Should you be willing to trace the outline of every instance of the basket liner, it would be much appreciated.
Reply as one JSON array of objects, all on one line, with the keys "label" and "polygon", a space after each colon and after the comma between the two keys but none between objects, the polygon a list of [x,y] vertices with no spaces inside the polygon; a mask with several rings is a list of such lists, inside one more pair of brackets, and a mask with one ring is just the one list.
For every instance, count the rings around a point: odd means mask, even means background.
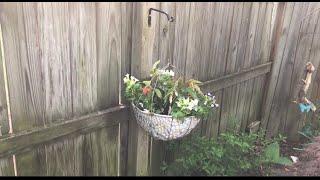
[{"label": "basket liner", "polygon": [[189,134],[196,126],[200,121],[200,119],[195,117],[196,116],[190,116],[186,117],[182,120],[177,119],[172,117],[173,116],[157,114],[146,112],[141,110],[132,103],[132,107],[135,117],[138,122],[139,125],[156,139],[166,141],[180,138]]}]

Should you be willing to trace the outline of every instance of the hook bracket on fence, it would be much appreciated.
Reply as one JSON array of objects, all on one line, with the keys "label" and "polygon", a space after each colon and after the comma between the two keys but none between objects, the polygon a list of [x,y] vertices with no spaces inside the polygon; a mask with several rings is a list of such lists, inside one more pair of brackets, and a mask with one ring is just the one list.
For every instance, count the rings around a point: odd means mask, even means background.
[{"label": "hook bracket on fence", "polygon": [[149,10],[148,17],[148,25],[150,28],[151,24],[151,12],[154,11],[161,13],[166,15],[169,22],[173,22],[174,21],[174,17],[169,15],[169,14],[161,10],[159,10],[154,8],[150,8]]}]

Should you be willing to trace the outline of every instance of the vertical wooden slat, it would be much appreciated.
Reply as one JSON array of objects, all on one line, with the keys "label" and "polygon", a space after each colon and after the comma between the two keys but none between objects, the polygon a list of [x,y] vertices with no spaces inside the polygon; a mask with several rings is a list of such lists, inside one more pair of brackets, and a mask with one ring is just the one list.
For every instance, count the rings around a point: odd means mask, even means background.
[{"label": "vertical wooden slat", "polygon": [[275,89],[276,87],[278,74],[280,69],[281,63],[281,56],[280,54],[276,54],[276,49],[285,47],[286,37],[287,39],[287,34],[283,34],[282,31],[283,31],[283,27],[288,27],[288,19],[285,24],[284,21],[285,17],[285,13],[290,13],[290,11],[286,11],[286,7],[285,3],[281,4],[281,3],[276,5],[276,7],[273,12],[277,11],[276,12],[274,16],[273,21],[275,21],[276,26],[273,30],[272,37],[272,48],[270,53],[270,58],[273,62],[272,70],[269,74],[269,76],[267,82],[266,91],[262,108],[261,128],[264,130],[268,129],[269,118],[272,107]]},{"label": "vertical wooden slat", "polygon": [[[240,71],[243,67],[243,64],[245,60],[246,48],[247,43],[248,39],[247,40],[249,30],[250,20],[253,16],[251,13],[252,8],[252,4],[250,3],[244,3],[243,5],[241,23],[238,40],[238,46],[236,53],[236,58],[234,66],[235,67],[234,71],[236,72]],[[222,133],[226,131],[228,127],[228,123],[231,127],[231,121],[238,122],[236,123],[240,125],[242,120],[242,116],[243,110],[239,109],[239,104],[240,104],[244,101],[243,96],[240,96],[241,88],[240,84],[237,84],[239,85],[232,87],[235,88],[233,93],[230,97],[234,97],[235,100],[233,104],[234,105],[236,109],[236,113],[235,118],[229,116],[225,113],[221,114],[221,118],[219,128],[219,133]],[[222,110],[224,107],[224,103],[228,102],[228,98],[227,96],[226,100],[222,101]],[[229,66],[227,65],[226,69]]]},{"label": "vertical wooden slat", "polygon": [[[271,44],[272,22],[272,12],[275,6],[274,3],[266,3],[266,10],[264,18],[265,20],[263,24],[261,25],[262,30],[261,35],[261,45],[257,59],[258,63],[261,64],[270,61],[269,57],[270,57],[271,48]],[[263,101],[263,97],[265,90],[264,91],[264,86],[266,82],[267,78],[266,80],[267,75],[263,75],[263,76],[255,78],[254,83],[255,85],[253,89],[253,93],[251,93],[256,95],[252,97],[252,98],[250,106],[250,122],[246,123],[249,124],[253,121],[261,121],[261,117]]]},{"label": "vertical wooden slat", "polygon": [[[220,77],[225,74],[229,49],[229,45],[231,38],[232,28],[233,24],[232,24],[234,16],[233,16],[236,10],[236,4],[228,3],[217,3],[217,14],[213,17],[217,16],[218,18],[213,28],[213,32],[211,32],[211,41],[216,43],[211,43],[210,48],[211,46],[209,61],[205,64],[210,64],[208,69],[209,73],[209,78],[215,78]],[[224,122],[223,114],[222,114],[224,106],[223,100],[223,96],[224,90],[220,90],[214,93],[215,97],[216,95],[217,103],[221,106],[214,110],[212,118],[208,118],[208,122],[212,121],[211,122],[211,127],[206,124],[203,125],[207,126],[214,129],[211,130],[211,137],[216,138],[222,127]],[[215,65],[211,64],[213,58],[217,62]]]},{"label": "vertical wooden slat", "polygon": [[[177,22],[169,22],[166,16],[162,15],[160,15],[159,26],[159,35],[158,33],[159,39],[159,58],[164,65],[165,65],[170,62],[173,63],[174,42],[175,40],[175,23]],[[170,15],[176,18],[176,3],[172,2],[161,2],[160,4],[160,8],[161,10],[166,12]]]},{"label": "vertical wooden slat", "polygon": [[7,157],[5,158],[1,158],[0,161],[0,176],[14,176],[14,171],[12,157]]},{"label": "vertical wooden slat", "polygon": [[[126,101],[123,97],[123,83],[122,79],[125,75],[126,74],[131,72],[131,56],[132,34],[132,3],[124,2],[122,3],[121,4],[121,13],[123,14],[121,17],[121,23],[122,23],[121,27],[122,33],[121,38],[122,36],[121,59],[122,57],[121,64],[121,92],[120,103],[124,103]],[[128,167],[128,138],[129,125],[128,121],[126,121],[120,124],[120,155],[119,164],[120,170],[119,174],[122,176],[127,175]],[[130,118],[130,114],[128,113],[126,118]]]},{"label": "vertical wooden slat", "polygon": [[176,73],[177,76],[184,76],[185,69],[186,63],[187,52],[188,38],[189,25],[190,11],[190,7],[191,3],[184,2],[184,3],[180,2],[176,2],[176,11],[175,22],[175,27],[174,38],[175,36],[173,51],[173,63],[177,70]]},{"label": "vertical wooden slat", "polygon": [[98,83],[97,87],[98,105],[99,109],[104,109],[113,105],[117,105],[119,102],[119,96],[121,68],[121,7],[121,3],[98,3],[96,11],[97,11],[97,51],[97,63]]},{"label": "vertical wooden slat", "polygon": [[72,78],[70,82],[72,87],[73,113],[74,116],[79,116],[96,110],[97,98],[97,74],[94,72],[97,72],[97,52],[96,41],[97,37],[96,22],[96,9],[95,3],[69,3],[69,11],[70,15],[69,22],[70,26],[69,31],[70,41],[69,39],[70,49],[70,68],[72,69],[71,74]]},{"label": "vertical wooden slat", "polygon": [[[241,68],[247,68],[251,66],[252,60],[252,55],[255,38],[258,16],[260,10],[261,4],[259,3],[252,3],[251,10],[250,22],[248,32],[247,39],[245,39],[246,43],[244,55],[244,59],[239,64]],[[241,124],[241,128],[242,132],[245,129],[249,111],[249,106],[251,94],[252,82],[254,80],[249,80],[249,81],[241,83],[239,87],[240,88],[239,92],[238,109],[238,117],[240,118]]]},{"label": "vertical wooden slat", "polygon": [[[151,23],[151,27],[148,26],[147,15],[148,17],[148,11],[151,7],[155,8],[159,7],[160,3],[144,3],[135,3],[133,6],[133,10],[132,43],[132,56],[131,73],[139,79],[148,77],[150,69],[155,61],[155,57],[159,58],[159,49],[157,48],[159,44],[158,40],[159,36],[157,33],[159,30],[159,16],[153,12],[152,17]],[[129,157],[128,162],[128,167],[132,168],[127,170],[129,170],[128,175],[147,175],[152,173],[151,164],[155,162],[152,161],[153,157],[153,153],[156,148],[159,148],[156,141],[152,141],[150,136],[137,124],[135,120],[131,120],[129,123],[129,146],[128,153]],[[151,142],[152,144],[150,148]]]},{"label": "vertical wooden slat", "polygon": [[1,25],[1,20],[0,23],[0,136],[7,134],[9,131],[9,121],[8,114],[7,95],[6,91],[7,83],[7,77],[4,55],[3,45],[3,41]]},{"label": "vertical wooden slat", "polygon": [[[254,47],[252,53],[250,66],[256,66],[262,63],[259,62],[263,62],[261,55],[260,57],[260,52],[262,44],[262,35],[264,34],[263,30],[264,24],[265,24],[263,20],[267,20],[266,16],[265,18],[267,7],[267,3],[260,3],[260,7],[258,16],[254,41]],[[256,81],[259,77],[256,78],[254,78],[251,82],[251,89],[250,86],[247,90],[247,96],[249,96],[250,97],[248,102],[246,103],[249,108],[247,112],[247,117],[244,124],[244,127],[247,128],[250,123],[257,120],[256,117],[257,112],[260,108],[259,99],[261,99],[262,98],[258,91],[259,82],[263,81],[259,79],[261,81]]]},{"label": "vertical wooden slat", "polygon": [[[85,163],[82,151],[83,144],[84,140],[84,136],[80,136],[70,139],[64,139],[56,143],[48,145],[45,145],[46,157],[46,163],[40,162],[40,166],[45,165],[45,175],[50,176],[80,176],[84,174],[84,172],[82,168],[84,163]],[[31,175],[38,174],[37,172]],[[25,166],[20,167],[26,167]]]},{"label": "vertical wooden slat", "polygon": [[114,127],[110,127],[101,129],[93,132],[86,135],[86,144],[85,149],[86,153],[84,157],[87,159],[84,171],[86,176],[118,176],[118,155],[119,151],[118,147],[119,139],[119,126]]},{"label": "vertical wooden slat", "polygon": [[[244,3],[238,3],[234,5],[234,10],[232,22],[232,28],[230,38],[229,47],[229,51],[227,55],[225,71],[225,75],[226,74],[234,73],[236,67],[235,66],[237,58],[237,51],[241,45],[241,43],[238,43],[241,27],[241,22],[243,7]],[[232,120],[236,121],[235,112],[235,105],[237,101],[237,96],[233,96],[235,90],[236,85],[224,89],[223,96],[223,106],[221,110],[221,121]],[[226,127],[228,128],[232,128],[230,124],[225,123]],[[223,124],[222,122],[221,126],[222,128]]]}]

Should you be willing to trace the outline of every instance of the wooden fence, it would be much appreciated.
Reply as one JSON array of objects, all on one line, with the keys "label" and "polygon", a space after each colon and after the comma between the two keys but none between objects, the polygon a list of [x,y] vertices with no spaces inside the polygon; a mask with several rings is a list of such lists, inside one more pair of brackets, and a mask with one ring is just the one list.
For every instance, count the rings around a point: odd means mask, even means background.
[{"label": "wooden fence", "polygon": [[265,103],[264,113],[262,118],[263,126],[269,130],[269,137],[280,132],[286,135],[293,140],[297,140],[299,136],[297,132],[303,126],[305,121],[312,121],[316,126],[319,120],[316,113],[301,113],[297,107],[297,105],[291,102],[297,97],[298,89],[299,91],[298,85],[305,76],[305,64],[309,61],[313,63],[316,69],[312,77],[312,83],[308,91],[308,95],[312,101],[319,105],[320,94],[319,88],[320,78],[319,74],[320,52],[320,28],[319,13],[320,3],[316,2],[311,3],[307,2],[302,3],[298,2],[294,3],[286,3],[281,5],[277,36],[274,43],[274,51],[271,55],[271,59],[274,59],[274,62],[268,88]]},{"label": "wooden fence", "polygon": [[[320,3],[221,2],[206,2],[202,3],[186,2],[175,2],[120,3],[0,3],[1,42],[0,75],[0,122],[2,133],[0,141],[0,175],[159,175],[161,161],[166,159],[164,151],[165,144],[150,137],[138,126],[121,95],[122,77],[128,72],[139,78],[146,78],[153,63],[160,58],[162,66],[171,61],[186,78],[194,78],[204,82],[201,88],[205,91],[213,91],[221,107],[198,128],[203,135],[214,138],[236,124],[239,131],[244,131],[248,124],[254,121],[261,121],[262,127],[272,135],[282,132],[292,137],[296,136],[300,116],[295,105],[290,103],[296,92],[296,85],[303,75],[303,66],[310,58],[317,68],[320,60],[317,58],[319,45],[316,34],[318,30],[318,11],[314,12],[320,5]],[[169,23],[165,16],[153,12],[150,28],[147,22],[148,8],[160,8],[175,17],[175,22]],[[319,74],[318,69],[311,93],[313,99],[318,98]],[[300,26],[302,18],[301,13],[306,14],[311,13]]]}]

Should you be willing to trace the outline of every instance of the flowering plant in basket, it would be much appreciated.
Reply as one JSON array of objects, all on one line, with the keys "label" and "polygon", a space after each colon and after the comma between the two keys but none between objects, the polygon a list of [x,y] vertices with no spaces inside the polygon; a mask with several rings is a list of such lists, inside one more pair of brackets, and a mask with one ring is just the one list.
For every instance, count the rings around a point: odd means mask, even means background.
[{"label": "flowering plant in basket", "polygon": [[193,79],[190,79],[184,82],[181,77],[175,78],[173,69],[160,69],[157,67],[160,61],[157,61],[153,66],[150,72],[151,80],[141,81],[128,74],[124,77],[125,91],[125,97],[134,105],[142,111],[162,115],[169,115],[176,119],[183,121],[185,117],[194,116],[198,118],[206,118],[212,110],[217,107],[215,96],[210,93],[205,94],[200,90],[199,86],[201,82]]}]

